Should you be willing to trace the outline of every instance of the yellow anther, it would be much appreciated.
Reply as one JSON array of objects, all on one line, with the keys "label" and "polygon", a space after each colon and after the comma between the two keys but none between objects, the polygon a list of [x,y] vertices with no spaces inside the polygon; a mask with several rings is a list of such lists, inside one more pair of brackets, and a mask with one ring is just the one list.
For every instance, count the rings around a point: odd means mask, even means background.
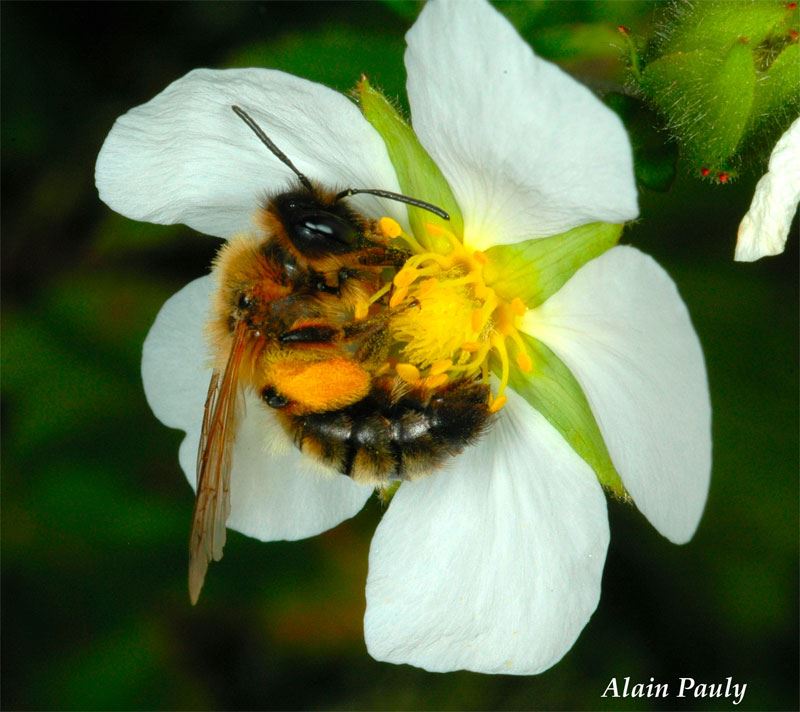
[{"label": "yellow anther", "polygon": [[368,315],[369,307],[369,303],[363,299],[359,298],[356,303],[354,311],[354,316],[355,320],[363,320]]},{"label": "yellow anther", "polygon": [[485,300],[489,297],[493,290],[489,288],[484,285],[479,283],[475,285],[474,290],[474,296],[478,299]]},{"label": "yellow anther", "polygon": [[479,333],[483,330],[484,320],[483,310],[479,309],[475,309],[472,313],[471,318],[471,322],[472,332]]},{"label": "yellow anther", "polygon": [[453,363],[451,359],[442,359],[432,363],[429,372],[429,376],[436,376],[444,373],[452,367]]},{"label": "yellow anther", "polygon": [[432,235],[437,236],[443,236],[447,237],[453,241],[458,242],[457,238],[453,232],[447,229],[433,223],[426,223],[424,226],[427,232]]},{"label": "yellow anther", "polygon": [[382,217],[378,222],[378,226],[383,235],[389,238],[398,238],[402,233],[402,229],[397,221],[389,217]]},{"label": "yellow anther", "polygon": [[475,353],[481,349],[481,344],[477,342],[471,341],[463,342],[460,347],[462,351],[470,353]]},{"label": "yellow anther", "polygon": [[403,380],[412,385],[416,384],[420,379],[420,373],[418,368],[412,364],[408,363],[400,363],[395,366],[396,372]]},{"label": "yellow anther", "polygon": [[528,354],[523,352],[519,352],[516,357],[516,362],[519,367],[524,373],[528,373],[532,371],[533,366],[532,361]]},{"label": "yellow anther", "polygon": [[423,384],[428,389],[433,390],[445,384],[449,379],[448,374],[444,373],[439,374],[430,376],[424,379]]},{"label": "yellow anther", "polygon": [[515,297],[511,302],[510,305],[512,312],[517,316],[522,316],[526,313],[527,309],[524,303],[519,297]]},{"label": "yellow anther", "polygon": [[436,287],[439,283],[439,281],[433,277],[429,279],[424,280],[426,281],[420,283],[418,292],[420,299],[428,296]]},{"label": "yellow anther", "polygon": [[504,407],[507,402],[507,398],[504,394],[495,399],[490,403],[489,408],[490,413],[495,413]]},{"label": "yellow anther", "polygon": [[511,310],[509,306],[505,305],[495,311],[495,328],[502,336],[510,336],[515,330]]},{"label": "yellow anther", "polygon": [[483,265],[487,264],[488,259],[484,253],[477,250],[473,252],[472,257],[478,262]]},{"label": "yellow anther", "polygon": [[395,287],[401,288],[410,286],[416,279],[416,270],[412,269],[401,269],[395,276],[393,280]]},{"label": "yellow anther", "polygon": [[389,304],[390,308],[394,308],[401,304],[404,300],[408,294],[408,287],[404,287],[395,289],[390,299]]}]

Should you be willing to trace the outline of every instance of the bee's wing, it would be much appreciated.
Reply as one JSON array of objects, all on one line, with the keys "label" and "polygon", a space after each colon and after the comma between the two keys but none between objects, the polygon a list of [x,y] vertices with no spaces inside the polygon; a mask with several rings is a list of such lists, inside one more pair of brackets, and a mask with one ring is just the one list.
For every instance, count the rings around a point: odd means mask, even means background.
[{"label": "bee's wing", "polygon": [[240,412],[242,408],[239,372],[245,350],[245,328],[243,324],[235,331],[233,344],[224,372],[215,369],[212,375],[206,401],[201,436],[198,450],[196,499],[190,539],[189,589],[192,604],[197,602],[210,560],[221,560],[226,537],[226,522],[230,512],[230,486],[233,446],[235,440]]}]

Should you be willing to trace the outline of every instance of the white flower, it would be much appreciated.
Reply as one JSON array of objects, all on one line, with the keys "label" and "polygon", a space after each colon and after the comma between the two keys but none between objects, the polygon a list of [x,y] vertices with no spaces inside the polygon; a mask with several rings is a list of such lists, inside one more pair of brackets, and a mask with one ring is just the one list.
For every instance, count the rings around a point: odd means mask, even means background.
[{"label": "white flower", "polygon": [[[428,477],[401,485],[376,531],[370,552],[365,634],[369,652],[378,659],[439,671],[464,670],[532,675],[556,663],[571,646],[597,605],[609,534],[604,493],[592,468],[576,453],[550,421],[511,390],[507,403],[481,441]],[[408,92],[415,132],[448,181],[463,215],[465,245],[479,249],[557,234],[594,221],[621,223],[637,215],[630,149],[622,124],[591,93],[554,66],[536,57],[498,13],[484,2],[437,2],[427,5],[407,37]],[[102,199],[131,218],[163,223],[181,222],[221,238],[249,228],[255,205],[265,191],[282,192],[293,178],[285,166],[266,154],[229,107],[243,105],[304,174],[327,185],[378,187],[398,191],[398,180],[380,136],[347,98],[318,85],[273,70],[194,71],[116,122],[98,158],[96,179]],[[633,500],[660,532],[678,544],[692,537],[705,504],[710,470],[710,405],[701,349],[685,308],[670,278],[650,258],[629,247],[615,247],[581,267],[563,287],[520,320],[520,328],[548,346],[569,367],[585,393],[614,464]],[[314,535],[357,513],[372,492],[343,477],[308,474],[299,453],[290,447],[267,456],[265,443],[282,439],[274,418],[252,395],[235,445],[230,527],[264,540],[293,539]],[[147,398],[159,420],[188,433],[180,449],[180,462],[191,483],[210,371],[203,327],[208,318],[212,279],[206,276],[189,284],[164,305],[145,343],[142,369]],[[359,195],[358,208],[371,216],[391,215],[407,225],[398,205]]]},{"label": "white flower", "polygon": [[783,252],[793,217],[797,211],[800,200],[800,118],[797,118],[776,144],[770,156],[767,173],[758,181],[750,208],[740,223],[734,260],[751,262],[768,255],[776,255]]}]

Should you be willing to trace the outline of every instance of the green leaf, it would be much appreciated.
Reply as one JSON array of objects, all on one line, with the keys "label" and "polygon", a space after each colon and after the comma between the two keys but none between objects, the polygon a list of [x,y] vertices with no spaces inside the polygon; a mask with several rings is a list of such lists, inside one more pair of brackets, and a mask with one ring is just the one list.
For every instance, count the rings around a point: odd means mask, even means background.
[{"label": "green leaf", "polygon": [[421,144],[410,126],[406,123],[392,104],[378,91],[371,86],[365,77],[358,83],[358,93],[364,115],[380,134],[385,142],[391,160],[395,169],[402,193],[433,204],[445,210],[450,216],[449,223],[428,211],[408,206],[408,212],[411,228],[417,240],[426,248],[443,253],[450,252],[450,243],[445,237],[431,234],[424,226],[432,224],[452,232],[461,240],[463,233],[463,221],[460,210],[450,187],[438,167]]},{"label": "green leaf", "polygon": [[545,238],[538,238],[510,245],[494,246],[486,251],[487,263],[484,269],[484,275],[487,285],[494,289],[501,298],[509,301],[518,296],[528,308],[534,308],[550,297],[583,265],[617,244],[624,226],[616,224],[593,223],[575,228],[565,233]]},{"label": "green leaf", "polygon": [[728,162],[735,153],[748,123],[756,85],[756,73],[751,48],[743,44],[736,44],[724,58],[705,50],[667,55],[649,64],[642,73],[640,87],[649,100],[665,115],[668,127],[681,142],[690,161],[698,165],[704,165],[713,170],[726,168]]},{"label": "green leaf", "polygon": [[627,497],[622,481],[612,462],[601,433],[582,388],[565,364],[542,342],[528,335],[521,335],[534,365],[532,373],[525,374],[513,365],[510,372],[510,386],[551,423],[567,442],[594,470],[600,483],[622,499]]}]

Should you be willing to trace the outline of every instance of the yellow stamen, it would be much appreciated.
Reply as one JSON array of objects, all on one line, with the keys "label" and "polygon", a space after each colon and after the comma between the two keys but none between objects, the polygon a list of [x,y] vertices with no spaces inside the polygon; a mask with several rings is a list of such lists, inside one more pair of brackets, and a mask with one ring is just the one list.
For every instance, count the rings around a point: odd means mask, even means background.
[{"label": "yellow stamen", "polygon": [[528,354],[526,346],[518,331],[514,330],[510,335],[514,342],[517,352],[516,360],[518,365],[523,372],[527,373],[531,371],[533,367],[532,360]]},{"label": "yellow stamen", "polygon": [[369,303],[362,298],[357,298],[356,305],[354,311],[354,319],[358,321],[359,320],[363,320],[367,316],[369,309]]},{"label": "yellow stamen", "polygon": [[417,278],[417,271],[414,269],[410,269],[407,267],[403,267],[395,276],[393,280],[395,287],[401,288],[410,286]]},{"label": "yellow stamen", "polygon": [[420,379],[420,373],[418,368],[412,364],[408,363],[400,363],[396,365],[395,369],[398,375],[404,380],[411,385],[416,384]]},{"label": "yellow stamen", "polygon": [[373,294],[370,298],[368,302],[370,305],[376,302],[386,294],[392,286],[391,283],[387,283],[380,289]]},{"label": "yellow stamen", "polygon": [[404,301],[409,291],[408,287],[403,287],[395,290],[390,299],[389,304],[390,308],[394,308]]},{"label": "yellow stamen", "polygon": [[496,351],[501,363],[501,377],[499,386],[497,390],[497,396],[499,398],[503,394],[509,379],[509,360],[504,338],[496,334],[491,337],[491,345]]},{"label": "yellow stamen", "polygon": [[481,309],[477,309],[472,312],[471,321],[472,331],[479,335],[482,330],[484,319],[483,312]]},{"label": "yellow stamen", "polygon": [[[448,253],[419,250],[409,258],[392,280],[393,290],[389,304],[391,308],[398,308],[389,323],[391,338],[403,362],[394,366],[396,374],[408,383],[433,390],[455,380],[481,378],[486,385],[490,383],[489,356],[496,358],[499,365],[499,381],[488,403],[492,413],[500,410],[508,400],[503,391],[509,386],[511,359],[523,373],[532,372],[534,365],[517,325],[527,309],[520,297],[506,301],[484,282],[484,267],[490,260],[484,252],[470,252],[448,229],[431,224],[425,226],[432,238],[446,237],[452,246]],[[508,339],[513,341],[513,350],[509,353]],[[418,308],[412,310],[404,308],[412,303]]]},{"label": "yellow stamen", "polygon": [[489,288],[482,284],[477,284],[474,289],[474,293],[477,299],[486,300],[493,291]]},{"label": "yellow stamen", "polygon": [[526,313],[527,309],[524,303],[519,297],[515,297],[510,304],[511,309],[514,315],[518,316],[522,316]]},{"label": "yellow stamen", "polygon": [[430,376],[434,376],[445,373],[448,370],[454,365],[451,359],[443,359],[433,363],[430,368],[429,373]]},{"label": "yellow stamen", "polygon": [[419,298],[423,298],[429,295],[438,285],[438,281],[434,278],[430,278],[420,283],[418,291]]},{"label": "yellow stamen", "polygon": [[454,245],[461,245],[457,237],[453,232],[439,225],[432,223],[426,223],[424,226],[427,232],[433,236],[446,237]]},{"label": "yellow stamen", "polygon": [[490,403],[489,408],[490,413],[496,413],[505,406],[507,402],[507,398],[504,394],[496,398]]},{"label": "yellow stamen", "polygon": [[391,239],[399,237],[402,233],[402,230],[399,224],[394,219],[385,216],[380,218],[378,222],[378,226],[383,235]]},{"label": "yellow stamen", "polygon": [[434,390],[444,384],[450,379],[446,373],[441,373],[439,374],[430,376],[424,379],[423,384],[427,389]]}]

